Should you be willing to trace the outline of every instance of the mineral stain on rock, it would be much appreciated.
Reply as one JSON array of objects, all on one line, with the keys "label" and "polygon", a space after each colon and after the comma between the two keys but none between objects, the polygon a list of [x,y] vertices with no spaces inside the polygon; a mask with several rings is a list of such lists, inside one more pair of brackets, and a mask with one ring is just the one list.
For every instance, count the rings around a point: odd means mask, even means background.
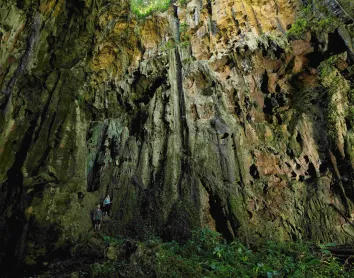
[{"label": "mineral stain on rock", "polygon": [[[143,18],[134,14],[129,1],[67,0],[16,1],[7,0],[0,3],[0,258],[3,267],[15,261],[19,271],[31,271],[78,250],[92,228],[90,213],[97,203],[109,193],[112,200],[110,220],[104,225],[107,232],[143,239],[145,235],[156,235],[168,240],[186,241],[195,227],[206,227],[219,232],[227,239],[240,238],[248,242],[263,239],[292,240],[307,239],[324,242],[352,243],[354,234],[353,220],[354,111],[354,70],[354,31],[352,5],[344,1],[323,0],[334,23],[320,32],[306,28],[300,36],[285,33],[295,23],[297,12],[302,9],[300,1],[244,1],[240,0],[204,1],[177,1]],[[116,259],[116,254],[109,247],[110,257]],[[327,22],[320,18],[318,22],[326,26]]]}]

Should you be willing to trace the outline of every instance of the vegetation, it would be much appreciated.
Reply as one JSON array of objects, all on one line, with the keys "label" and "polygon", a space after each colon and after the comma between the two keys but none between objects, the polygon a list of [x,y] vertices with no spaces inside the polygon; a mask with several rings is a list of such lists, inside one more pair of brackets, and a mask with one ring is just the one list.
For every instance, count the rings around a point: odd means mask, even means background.
[{"label": "vegetation", "polygon": [[299,38],[307,32],[311,31],[319,35],[325,31],[329,32],[333,32],[340,24],[339,20],[329,11],[327,6],[323,2],[323,0],[314,0],[312,3],[305,6],[300,10],[298,18],[295,22],[287,32],[287,35],[292,38]]},{"label": "vegetation", "polygon": [[[348,82],[339,71],[336,67],[336,63],[338,62],[339,58],[336,56],[331,56],[330,58],[322,62],[318,68],[319,72],[319,76],[321,83],[327,92],[328,107],[327,110],[328,134],[330,139],[335,143],[338,138],[338,125],[337,123],[341,113],[338,107],[342,106],[343,102],[349,100],[349,104],[354,104],[350,101],[352,100],[350,86]],[[350,110],[346,112],[350,114]]]},{"label": "vegetation", "polygon": [[312,244],[300,242],[286,242],[282,243],[267,241],[250,248],[237,240],[227,244],[218,233],[207,229],[203,229],[193,232],[191,239],[182,244],[173,241],[165,243],[155,240],[137,244],[138,248],[135,253],[139,254],[129,261],[125,260],[119,260],[109,263],[105,262],[99,265],[95,263],[91,268],[91,276],[106,277],[113,274],[124,275],[121,277],[136,277],[144,273],[144,277],[332,277],[353,277],[354,272],[348,263],[342,264],[337,261],[327,249],[331,244],[315,246]]},{"label": "vegetation", "polygon": [[146,17],[154,12],[158,12],[156,11],[162,12],[167,10],[170,5],[171,1],[169,0],[132,0],[131,3],[131,8],[132,12],[138,16],[139,18],[143,18]]},{"label": "vegetation", "polygon": [[189,46],[190,44],[190,38],[188,34],[188,31],[189,25],[184,22],[181,22],[179,28],[179,40],[180,41],[176,42],[171,39],[165,43],[164,47],[163,45],[163,50],[166,51],[173,49],[177,47],[184,48]]}]

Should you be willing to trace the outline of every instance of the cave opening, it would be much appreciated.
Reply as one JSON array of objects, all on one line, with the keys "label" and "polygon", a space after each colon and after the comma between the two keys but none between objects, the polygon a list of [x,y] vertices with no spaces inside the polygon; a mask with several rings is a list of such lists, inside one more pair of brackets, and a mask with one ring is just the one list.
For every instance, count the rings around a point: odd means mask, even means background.
[{"label": "cave opening", "polygon": [[[302,145],[303,141],[300,133],[298,132],[296,137],[296,141],[301,145]],[[307,161],[306,162],[308,163],[308,160],[306,158],[306,155],[305,157],[305,161],[306,159]]]},{"label": "cave opening", "polygon": [[312,44],[315,48],[313,52],[305,56],[309,59],[309,66],[313,68],[317,68],[320,64],[322,62],[328,58],[329,57],[335,55],[340,54],[348,50],[348,48],[343,39],[339,33],[337,29],[333,33],[329,33],[328,36],[328,41],[327,48],[324,52],[318,47],[322,44],[316,38],[312,38]]},{"label": "cave opening", "polygon": [[328,168],[328,164],[326,162],[322,162],[320,165],[319,169],[320,173],[324,174],[327,170]]},{"label": "cave opening", "polygon": [[148,117],[148,113],[143,110],[139,110],[133,117],[130,124],[130,131],[131,135],[139,138],[143,138],[144,134],[144,128],[143,128]]},{"label": "cave opening", "polygon": [[311,178],[315,178],[317,175],[316,169],[313,163],[311,161],[308,166],[308,168],[306,172],[306,176],[307,175]]},{"label": "cave opening", "polygon": [[261,87],[261,91],[266,94],[268,94],[269,93],[268,88],[269,77],[268,76],[267,71],[264,71],[263,75],[262,76]]},{"label": "cave opening", "polygon": [[[3,192],[5,196],[2,200],[0,208],[1,215],[0,218],[0,233],[1,231],[0,244],[1,248],[0,253],[1,269],[6,269],[4,266],[16,264],[19,267],[21,265],[24,248],[20,238],[26,237],[27,233],[24,228],[27,222],[24,211],[26,204],[23,187],[24,176],[21,170],[24,163],[27,157],[28,151],[31,145],[36,125],[38,121],[38,115],[34,115],[36,116],[31,120],[23,138],[20,149],[16,153],[14,162],[12,166],[7,172],[7,180],[3,188]],[[12,204],[9,202],[14,202],[15,206],[12,207],[11,212],[11,217],[7,217],[6,210],[10,208]],[[18,268],[13,270],[15,273],[22,270]]]},{"label": "cave opening", "polygon": [[225,239],[229,242],[233,240],[233,236],[229,229],[228,224],[228,218],[225,212],[225,209],[222,204],[222,201],[219,196],[215,195],[210,195],[209,202],[210,209],[210,213],[213,218],[214,219],[217,232],[221,233]]},{"label": "cave opening", "polygon": [[250,167],[250,175],[255,179],[259,179],[260,177],[257,167],[255,164],[252,164]]},{"label": "cave opening", "polygon": [[267,96],[264,100],[263,112],[268,115],[271,115],[273,112],[273,107],[271,98]]},{"label": "cave opening", "polygon": [[328,48],[326,52],[327,55],[330,56],[340,54],[346,51],[347,51],[347,47],[343,39],[339,33],[338,30],[335,30],[335,32],[331,33],[328,34]]}]

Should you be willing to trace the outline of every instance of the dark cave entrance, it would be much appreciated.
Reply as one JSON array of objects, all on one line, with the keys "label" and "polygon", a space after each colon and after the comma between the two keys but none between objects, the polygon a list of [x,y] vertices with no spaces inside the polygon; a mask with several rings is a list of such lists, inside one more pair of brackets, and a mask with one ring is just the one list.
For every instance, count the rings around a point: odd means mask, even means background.
[{"label": "dark cave entrance", "polygon": [[213,218],[215,222],[217,232],[221,233],[225,239],[229,242],[233,240],[234,236],[230,230],[229,225],[228,227],[229,220],[227,214],[226,216],[227,213],[222,203],[222,200],[216,195],[210,195],[209,201],[210,209],[210,213]]},{"label": "dark cave entrance", "polygon": [[314,52],[311,53],[306,56],[309,60],[309,66],[313,68],[317,68],[320,64],[322,62],[331,56],[340,54],[348,50],[348,47],[339,33],[337,29],[333,33],[329,33],[328,36],[328,41],[327,50],[323,52],[319,49],[318,45],[321,45],[321,42],[314,38],[312,42],[312,45],[316,46],[315,47]]}]

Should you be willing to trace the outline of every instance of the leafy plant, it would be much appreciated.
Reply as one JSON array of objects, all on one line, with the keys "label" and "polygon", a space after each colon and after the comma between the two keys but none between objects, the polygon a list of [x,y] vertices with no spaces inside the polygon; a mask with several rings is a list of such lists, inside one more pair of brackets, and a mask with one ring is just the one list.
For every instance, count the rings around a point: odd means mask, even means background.
[{"label": "leafy plant", "polygon": [[123,242],[123,240],[115,237],[105,236],[103,236],[103,239],[107,246],[108,244],[108,246],[115,245],[121,245]]},{"label": "leafy plant", "polygon": [[182,33],[186,32],[189,25],[185,22],[181,22],[183,23],[180,23],[179,30],[180,33]]},{"label": "leafy plant", "polygon": [[189,44],[190,46],[190,42],[188,41],[184,41],[182,42],[178,45],[182,48],[184,48],[188,46]]},{"label": "leafy plant", "polygon": [[138,16],[140,18],[144,18],[153,13],[157,11],[162,12],[167,10],[170,5],[171,1],[172,0],[132,0],[131,3],[131,8],[132,12]]},{"label": "leafy plant", "polygon": [[[163,242],[155,239],[142,242],[117,242],[117,248],[128,251],[131,255],[116,261],[106,261],[96,262],[87,267],[82,267],[81,270],[88,270],[91,277],[119,277],[134,278],[143,275],[147,277],[170,278],[191,277],[195,278],[210,277],[226,278],[237,277],[290,277],[294,278],[311,277],[317,278],[334,277],[354,277],[353,265],[342,264],[333,257],[330,251],[330,247],[334,247],[336,243],[325,243],[317,245],[313,243],[303,242],[286,242],[264,241],[248,247],[238,240],[229,243],[225,241],[219,233],[206,228],[193,231],[190,239],[182,244],[175,241]],[[115,242],[118,238],[105,236],[101,239],[108,243]],[[136,250],[132,251],[132,246],[136,246]]]},{"label": "leafy plant", "polygon": [[295,22],[287,32],[287,35],[292,38],[299,38],[307,32],[310,31],[320,35],[322,33],[325,31],[329,32],[333,32],[340,24],[339,20],[335,17],[324,2],[323,0],[314,0],[312,3],[305,6],[300,10],[298,18]]},{"label": "leafy plant", "polygon": [[166,43],[163,48],[165,49],[163,50],[169,50],[175,48],[175,43],[172,41],[170,40],[167,42]]},{"label": "leafy plant", "polygon": [[354,273],[351,269],[345,271],[343,266],[337,262],[326,248],[332,246],[333,244],[320,245],[320,252],[316,252],[315,246],[313,244],[301,242],[284,242],[284,243],[269,241],[264,242],[252,248],[248,248],[238,241],[226,243],[218,233],[207,229],[194,231],[191,239],[184,244],[179,244],[175,242],[166,243],[161,246],[157,256],[157,262],[159,266],[157,273],[157,277],[300,277],[351,277]]}]

